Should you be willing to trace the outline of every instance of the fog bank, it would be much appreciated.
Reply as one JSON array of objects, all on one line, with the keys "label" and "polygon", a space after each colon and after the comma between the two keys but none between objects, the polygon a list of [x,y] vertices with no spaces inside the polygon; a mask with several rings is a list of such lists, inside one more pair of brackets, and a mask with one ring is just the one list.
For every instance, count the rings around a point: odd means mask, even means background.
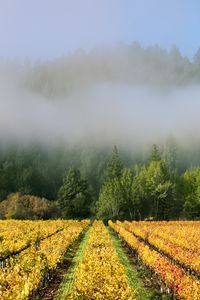
[{"label": "fog bank", "polygon": [[199,116],[200,106],[200,89],[197,85],[165,92],[147,87],[136,86],[132,87],[130,85],[101,83],[80,91],[75,92],[59,101],[50,101],[47,97],[36,95],[27,91],[14,84],[1,84],[0,93],[0,139],[15,139],[25,141],[37,140],[41,142],[45,142],[57,140],[61,138],[65,140],[69,143],[76,143],[80,141],[86,141],[99,144],[103,143],[128,145],[152,143],[165,140],[168,136],[173,135],[179,142],[184,143],[199,140],[200,136],[199,130],[200,126],[200,120]]},{"label": "fog bank", "polygon": [[51,61],[34,63],[29,61],[19,62],[15,61],[9,62],[0,62],[0,141],[17,140],[17,142],[28,142],[37,141],[46,144],[63,140],[70,144],[82,142],[87,143],[131,146],[136,144],[140,145],[164,142],[169,136],[173,136],[178,142],[184,145],[199,142],[199,131],[200,123],[199,114],[200,106],[199,102],[200,96],[200,50],[198,50],[192,62],[187,58],[183,57],[175,45],[169,52],[157,46],[144,48],[139,43],[135,42],[129,45],[121,44],[114,47],[97,48],[87,53],[81,49]]}]

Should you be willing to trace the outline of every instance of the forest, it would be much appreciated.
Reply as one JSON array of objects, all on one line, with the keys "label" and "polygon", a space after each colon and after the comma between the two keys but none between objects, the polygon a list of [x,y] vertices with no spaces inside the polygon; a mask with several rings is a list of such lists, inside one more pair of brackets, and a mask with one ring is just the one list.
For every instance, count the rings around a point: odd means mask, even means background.
[{"label": "forest", "polygon": [[198,165],[193,168],[184,169],[185,165],[181,163],[180,158],[181,154],[173,139],[170,139],[163,149],[154,144],[146,155],[132,155],[124,151],[119,152],[116,146],[111,149],[88,148],[79,150],[62,147],[55,148],[52,152],[36,147],[20,150],[15,147],[6,152],[1,151],[0,194],[0,218],[28,219],[69,218],[95,218],[106,219],[164,220],[187,219],[200,219],[200,169]]},{"label": "forest", "polygon": [[[80,49],[49,61],[29,61],[5,60],[0,62],[1,98],[7,101],[0,101],[0,217],[21,219],[76,218],[124,219],[151,220],[200,219],[200,145],[198,137],[198,102],[200,78],[200,49],[195,53],[193,60],[183,56],[175,45],[168,51],[157,46],[143,47],[137,42],[128,45],[121,43],[115,46],[98,48],[88,51]],[[174,110],[181,108],[179,116],[174,116]]]}]

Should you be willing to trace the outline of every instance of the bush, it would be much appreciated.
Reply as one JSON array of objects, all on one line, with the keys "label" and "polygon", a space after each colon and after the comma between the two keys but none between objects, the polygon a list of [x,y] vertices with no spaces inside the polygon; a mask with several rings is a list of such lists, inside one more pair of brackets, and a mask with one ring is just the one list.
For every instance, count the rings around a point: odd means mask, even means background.
[{"label": "bush", "polygon": [[3,219],[31,219],[35,220],[40,219],[47,219],[54,218],[59,215],[57,214],[59,213],[58,208],[56,203],[48,200],[47,199],[34,196],[30,195],[24,195],[20,193],[15,193],[9,195],[6,200],[2,201],[0,204],[0,218]]}]

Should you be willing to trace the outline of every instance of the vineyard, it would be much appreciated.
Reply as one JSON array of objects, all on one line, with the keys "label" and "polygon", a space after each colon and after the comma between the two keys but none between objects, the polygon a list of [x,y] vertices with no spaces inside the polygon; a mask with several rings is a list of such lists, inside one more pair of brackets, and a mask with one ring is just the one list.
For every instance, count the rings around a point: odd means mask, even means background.
[{"label": "vineyard", "polygon": [[[200,300],[200,221],[149,222],[109,221],[107,226],[101,221],[92,222],[88,220],[22,221],[9,220],[0,222],[0,300],[51,299],[59,300],[98,299],[118,300],[173,299]],[[63,273],[62,278],[55,285],[55,279],[61,269]]]}]

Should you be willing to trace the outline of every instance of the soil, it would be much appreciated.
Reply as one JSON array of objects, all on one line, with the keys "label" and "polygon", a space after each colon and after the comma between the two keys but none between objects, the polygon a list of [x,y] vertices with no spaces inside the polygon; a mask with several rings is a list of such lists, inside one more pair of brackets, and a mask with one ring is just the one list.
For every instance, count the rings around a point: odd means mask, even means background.
[{"label": "soil", "polygon": [[59,264],[56,269],[52,274],[49,275],[50,279],[44,279],[44,283],[41,283],[43,287],[39,288],[37,291],[36,290],[30,298],[29,296],[29,300],[53,300],[56,295],[61,284],[68,270],[71,265],[73,258],[78,250],[81,241],[85,233],[85,230],[81,235],[78,240],[74,242],[74,243],[66,253],[62,263]]},{"label": "soil", "polygon": [[51,280],[49,285],[40,292],[40,295],[39,295],[42,300],[53,300],[58,290],[60,285],[63,280],[66,273],[71,263],[71,260],[69,259],[65,259],[63,263],[57,268],[56,272]]},{"label": "soil", "polygon": [[124,248],[125,252],[129,259],[132,265],[136,268],[138,273],[138,277],[142,280],[144,287],[151,293],[153,297],[152,299],[163,299],[162,296],[165,295],[165,299],[176,299],[172,294],[171,292],[162,280],[149,268],[145,265],[143,263],[139,257],[136,251],[129,246],[120,236],[115,233],[117,232],[112,231],[112,233],[116,235],[121,241],[122,247]]}]

